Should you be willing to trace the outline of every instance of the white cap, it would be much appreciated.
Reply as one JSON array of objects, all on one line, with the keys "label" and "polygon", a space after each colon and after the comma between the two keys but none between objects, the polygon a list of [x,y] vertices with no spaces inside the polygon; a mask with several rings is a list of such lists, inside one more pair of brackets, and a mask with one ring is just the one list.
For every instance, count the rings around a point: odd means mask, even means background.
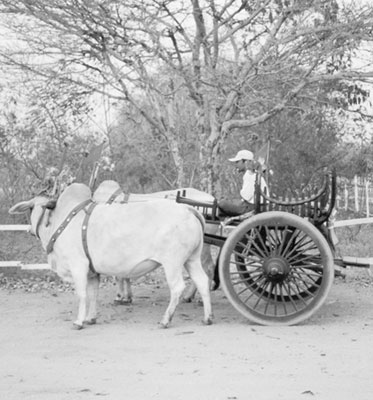
[{"label": "white cap", "polygon": [[240,150],[236,155],[234,158],[230,158],[229,161],[234,162],[242,160],[254,160],[254,155],[251,151],[247,150]]}]

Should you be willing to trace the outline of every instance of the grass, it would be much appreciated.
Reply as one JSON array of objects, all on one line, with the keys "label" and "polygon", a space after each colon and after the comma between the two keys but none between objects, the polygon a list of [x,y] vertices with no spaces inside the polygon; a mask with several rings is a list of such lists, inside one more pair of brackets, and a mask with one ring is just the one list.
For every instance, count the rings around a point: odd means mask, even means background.
[{"label": "grass", "polygon": [[339,242],[336,249],[337,251],[337,255],[343,256],[366,257],[373,257],[373,225],[361,225],[359,226],[345,227],[336,229],[336,234],[338,238]]},{"label": "grass", "polygon": [[[339,242],[337,246],[337,256],[369,257],[373,257],[373,224],[364,224],[360,225],[337,228],[335,230]],[[339,210],[337,214],[337,220],[342,221],[360,218],[365,218],[365,215],[358,214],[350,211]]]},{"label": "grass", "polygon": [[28,233],[23,231],[17,232],[0,231],[0,261],[20,261],[24,263],[45,263],[47,258],[39,241]]}]

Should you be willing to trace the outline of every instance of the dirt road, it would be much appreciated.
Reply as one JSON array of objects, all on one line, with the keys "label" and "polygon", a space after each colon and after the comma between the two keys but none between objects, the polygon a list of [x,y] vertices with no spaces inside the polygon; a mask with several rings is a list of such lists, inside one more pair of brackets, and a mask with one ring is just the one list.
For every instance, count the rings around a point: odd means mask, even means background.
[{"label": "dirt road", "polygon": [[0,340],[1,357],[0,366],[0,399],[15,400],[38,400],[123,399],[217,400],[338,399],[371,400],[373,395],[373,286],[366,279],[361,281],[348,276],[345,281],[337,279],[323,308],[303,325],[292,327],[263,327],[250,324],[238,314],[226,300],[221,290],[212,295],[216,323],[210,327],[201,325],[202,307],[195,303],[181,304],[177,310],[172,327],[166,330],[158,329],[157,324],[169,301],[166,286],[158,283],[139,285],[134,288],[135,296],[133,306],[114,306],[112,302],[114,295],[114,287],[104,287],[100,294],[100,314],[98,324],[77,332],[71,329],[77,305],[74,293],[45,290],[34,293],[26,293],[22,290],[0,289],[0,313],[1,317]]}]

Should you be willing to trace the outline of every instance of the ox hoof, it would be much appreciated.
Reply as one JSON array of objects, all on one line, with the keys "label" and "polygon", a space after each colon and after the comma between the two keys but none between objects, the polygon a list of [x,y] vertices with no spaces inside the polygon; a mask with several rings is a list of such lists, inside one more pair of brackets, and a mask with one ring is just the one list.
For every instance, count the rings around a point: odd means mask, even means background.
[{"label": "ox hoof", "polygon": [[190,297],[183,297],[182,300],[183,303],[191,303],[192,302],[192,298]]},{"label": "ox hoof", "polygon": [[204,325],[211,325],[213,324],[213,320],[212,317],[209,318],[202,321]]},{"label": "ox hoof", "polygon": [[125,305],[127,306],[132,304],[132,299],[115,299],[114,301],[114,305]]},{"label": "ox hoof", "polygon": [[73,324],[72,329],[75,330],[79,330],[83,329],[83,325],[82,324],[74,323]]},{"label": "ox hoof", "polygon": [[92,319],[87,320],[84,322],[88,325],[95,325],[97,321],[97,320],[96,318],[92,318]]},{"label": "ox hoof", "polygon": [[162,329],[167,329],[169,327],[169,323],[165,323],[161,322],[159,324],[159,328]]}]

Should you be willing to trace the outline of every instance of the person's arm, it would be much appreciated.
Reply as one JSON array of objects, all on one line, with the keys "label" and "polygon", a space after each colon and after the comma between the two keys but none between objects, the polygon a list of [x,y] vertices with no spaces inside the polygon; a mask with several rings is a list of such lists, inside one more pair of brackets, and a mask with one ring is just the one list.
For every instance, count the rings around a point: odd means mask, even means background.
[{"label": "person's arm", "polygon": [[250,203],[253,203],[254,199],[255,187],[256,174],[251,174],[247,172],[244,175],[243,180],[243,184],[242,188],[240,192],[242,199]]}]

